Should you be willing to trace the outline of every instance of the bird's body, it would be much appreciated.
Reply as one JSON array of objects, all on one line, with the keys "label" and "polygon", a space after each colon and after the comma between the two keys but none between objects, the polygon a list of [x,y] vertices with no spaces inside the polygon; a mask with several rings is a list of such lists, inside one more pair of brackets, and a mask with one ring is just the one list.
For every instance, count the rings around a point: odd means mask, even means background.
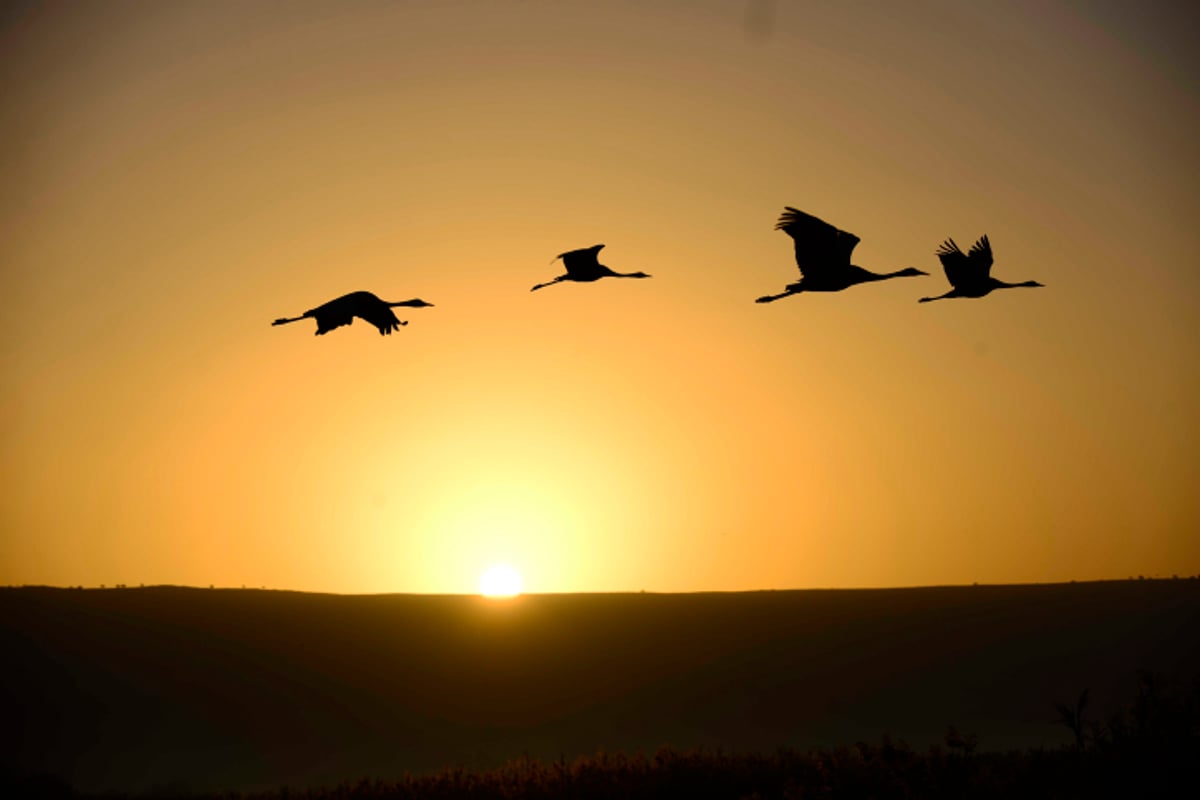
[{"label": "bird's body", "polygon": [[534,291],[563,281],[592,282],[605,277],[645,278],[652,277],[644,272],[619,273],[598,262],[598,253],[605,245],[599,244],[591,247],[562,253],[553,260],[562,259],[567,272],[550,281],[535,285],[530,291]]},{"label": "bird's body", "polygon": [[351,325],[354,317],[362,319],[376,327],[381,335],[389,335],[408,322],[399,320],[391,309],[398,306],[413,307],[425,307],[433,305],[419,299],[415,299],[399,302],[387,302],[368,291],[357,291],[342,296],[310,310],[298,317],[277,319],[271,325],[281,325],[309,318],[314,319],[317,323],[316,335],[323,335],[339,327]]},{"label": "bird's body", "polygon": [[755,302],[767,303],[801,292],[837,292],[858,284],[897,277],[927,275],[929,274],[911,267],[896,272],[880,274],[850,263],[851,254],[860,240],[856,235],[842,230],[816,217],[791,207],[786,207],[774,229],[782,230],[794,239],[795,260],[802,276],[800,281],[787,285],[782,293],[760,297]]},{"label": "bird's body", "polygon": [[990,269],[993,263],[993,254],[988,237],[984,234],[965,255],[953,239],[947,239],[936,252],[943,266],[947,278],[953,289],[942,296],[920,298],[919,302],[962,297],[971,298],[980,298],[999,288],[1038,287],[1044,286],[1036,281],[1027,281],[1019,283],[1007,283],[990,276]]}]

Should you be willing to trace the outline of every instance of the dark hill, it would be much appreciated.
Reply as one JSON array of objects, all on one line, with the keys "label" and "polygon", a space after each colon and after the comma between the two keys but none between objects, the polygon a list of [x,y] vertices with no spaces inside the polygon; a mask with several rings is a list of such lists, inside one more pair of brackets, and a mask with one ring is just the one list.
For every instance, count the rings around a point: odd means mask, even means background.
[{"label": "dark hill", "polygon": [[525,753],[548,758],[606,751],[705,746],[736,750],[847,743],[889,732],[919,747],[942,738],[948,724],[979,735],[982,749],[1066,743],[1071,733],[1055,723],[1054,701],[1072,701],[1090,687],[1090,712],[1098,720],[1131,698],[1139,669],[1186,681],[1200,673],[1200,580],[1174,580],[1019,586],[667,595],[643,594],[541,595],[500,602],[460,596],[348,596],[165,587],[99,590],[28,588],[0,590],[3,765],[11,770],[49,772],[88,790],[183,785],[198,789],[312,784],[461,765],[488,766]]}]

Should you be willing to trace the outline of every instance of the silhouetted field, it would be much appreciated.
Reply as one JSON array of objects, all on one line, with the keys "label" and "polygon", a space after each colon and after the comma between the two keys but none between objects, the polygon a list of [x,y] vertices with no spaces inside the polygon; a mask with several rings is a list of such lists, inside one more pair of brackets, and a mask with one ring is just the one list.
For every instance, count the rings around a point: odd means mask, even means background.
[{"label": "silhouetted field", "polygon": [[[316,797],[566,796],[759,796],[766,797],[905,796],[960,796],[964,786],[990,787],[1098,774],[1121,758],[1099,756],[1103,736],[1080,746],[1055,703],[1071,704],[1089,688],[1084,718],[1094,734],[1137,698],[1141,670],[1186,687],[1200,674],[1200,580],[1173,580],[1025,586],[669,595],[541,595],[500,602],[461,596],[337,596],[286,592],[171,588],[84,590],[29,588],[0,590],[3,768],[9,775],[49,774],[83,791],[252,790],[354,783]],[[1137,738],[1110,728],[1110,745],[1128,747]],[[979,740],[946,740],[949,724]],[[846,788],[875,779],[893,789]],[[690,792],[688,780],[714,793]]]}]

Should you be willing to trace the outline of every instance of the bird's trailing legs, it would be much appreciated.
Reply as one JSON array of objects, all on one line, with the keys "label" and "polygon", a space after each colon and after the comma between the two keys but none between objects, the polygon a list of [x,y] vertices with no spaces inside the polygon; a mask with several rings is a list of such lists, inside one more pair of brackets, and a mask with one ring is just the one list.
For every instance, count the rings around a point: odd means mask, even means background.
[{"label": "bird's trailing legs", "polygon": [[801,281],[786,284],[784,291],[778,294],[762,296],[756,299],[755,303],[769,303],[805,291]]},{"label": "bird's trailing legs", "polygon": [[530,292],[559,283],[568,278],[568,275],[563,275],[547,282],[538,284],[531,288]]}]

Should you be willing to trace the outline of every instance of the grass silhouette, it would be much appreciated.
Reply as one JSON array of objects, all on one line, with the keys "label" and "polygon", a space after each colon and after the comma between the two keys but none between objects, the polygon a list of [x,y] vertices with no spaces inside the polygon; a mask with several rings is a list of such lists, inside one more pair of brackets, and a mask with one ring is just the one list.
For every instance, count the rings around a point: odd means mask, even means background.
[{"label": "grass silhouette", "polygon": [[784,748],[768,753],[737,753],[700,749],[682,751],[664,748],[651,755],[612,753],[552,761],[523,758],[489,770],[448,769],[432,775],[406,776],[394,781],[363,779],[324,788],[298,789],[284,787],[271,791],[194,793],[183,787],[159,787],[143,794],[77,794],[64,782],[44,777],[12,778],[1,788],[8,797],[110,798],[159,797],[198,800],[451,800],[549,800],[553,798],[690,798],[694,800],[741,798],[795,800],[810,798],[1079,798],[1177,797],[1200,776],[1200,681],[1187,690],[1168,685],[1159,677],[1144,673],[1133,702],[1105,723],[1093,725],[1085,743],[1002,752],[977,751],[978,736],[947,728],[944,743],[919,751],[885,734],[879,741],[807,750]]},{"label": "grass silhouette", "polygon": [[[0,773],[23,787],[1,796],[92,796],[110,790],[144,796],[234,796],[232,790],[279,798],[278,786],[331,787],[358,775],[373,779],[311,792],[311,797],[568,796],[822,797],[899,796],[887,786],[907,787],[908,796],[987,796],[984,786],[1129,786],[1135,774],[1169,772],[1195,755],[1195,694],[1170,688],[1200,673],[1200,580],[1141,580],[1049,585],[698,594],[533,595],[502,603],[464,596],[343,596],[253,590],[156,587],[95,590],[32,588],[0,589]],[[1084,774],[1119,771],[1100,784]],[[878,743],[857,740],[888,732]]]}]

